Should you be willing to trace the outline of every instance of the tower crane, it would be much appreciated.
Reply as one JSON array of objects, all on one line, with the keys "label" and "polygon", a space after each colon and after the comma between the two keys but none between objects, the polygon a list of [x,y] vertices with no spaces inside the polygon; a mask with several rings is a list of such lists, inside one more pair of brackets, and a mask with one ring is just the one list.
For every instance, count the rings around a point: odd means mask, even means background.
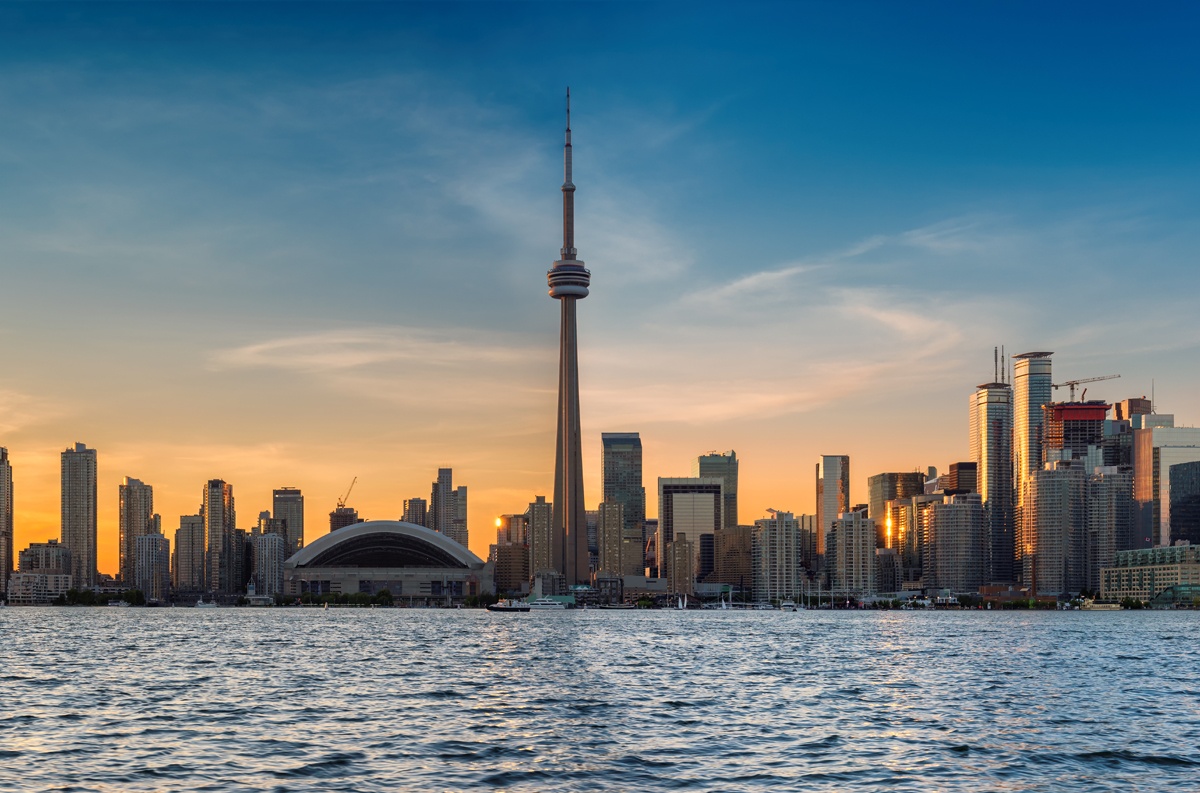
[{"label": "tower crane", "polygon": [[[1059,384],[1052,384],[1052,389],[1057,389],[1065,386],[1070,388],[1070,401],[1075,402],[1075,390],[1077,385],[1094,382],[1120,378],[1119,374],[1109,375],[1087,378],[1072,380]],[[1085,387],[1084,392],[1085,395],[1087,390]]]},{"label": "tower crane", "polygon": [[355,476],[351,484],[344,495],[338,498],[337,502],[337,506],[340,510],[345,507],[346,502],[358,478]]}]

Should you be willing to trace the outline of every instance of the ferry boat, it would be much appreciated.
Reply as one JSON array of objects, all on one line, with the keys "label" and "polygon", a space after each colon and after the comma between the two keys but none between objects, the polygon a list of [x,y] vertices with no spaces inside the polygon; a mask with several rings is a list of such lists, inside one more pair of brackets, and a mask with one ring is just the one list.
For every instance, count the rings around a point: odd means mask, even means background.
[{"label": "ferry boat", "polygon": [[789,599],[781,602],[780,605],[780,609],[785,611],[797,612],[797,605],[793,600]]},{"label": "ferry boat", "polygon": [[218,604],[214,601],[210,602],[208,601],[204,601],[201,597],[196,603],[196,608],[217,608]]},{"label": "ferry boat", "polygon": [[517,602],[507,599],[501,599],[497,603],[487,605],[485,610],[496,612],[530,612],[531,606],[526,603]]},{"label": "ferry boat", "polygon": [[567,607],[565,603],[546,597],[542,597],[528,603],[529,610],[565,610]]}]

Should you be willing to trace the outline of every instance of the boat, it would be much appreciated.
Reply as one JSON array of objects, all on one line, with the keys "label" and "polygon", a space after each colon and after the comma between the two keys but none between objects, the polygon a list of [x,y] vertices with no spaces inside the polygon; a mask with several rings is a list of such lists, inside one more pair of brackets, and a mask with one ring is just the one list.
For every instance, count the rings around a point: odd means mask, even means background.
[{"label": "boat", "polygon": [[216,608],[219,606],[215,601],[211,602],[206,602],[201,597],[196,603],[196,608]]},{"label": "boat", "polygon": [[527,603],[530,610],[565,610],[567,606],[563,602],[546,597],[542,597]]},{"label": "boat", "polygon": [[797,611],[797,607],[795,602],[791,599],[787,599],[780,603],[780,610],[793,612]]},{"label": "boat", "polygon": [[1094,599],[1088,598],[1084,598],[1081,606],[1082,610],[1094,610],[1117,611],[1121,610],[1121,605],[1114,603],[1097,603]]},{"label": "boat", "polygon": [[609,604],[600,604],[595,608],[606,610],[632,610],[637,607],[631,603],[611,603]]},{"label": "boat", "polygon": [[496,612],[530,612],[531,606],[526,603],[517,602],[507,599],[501,599],[497,603],[487,605],[485,610]]}]

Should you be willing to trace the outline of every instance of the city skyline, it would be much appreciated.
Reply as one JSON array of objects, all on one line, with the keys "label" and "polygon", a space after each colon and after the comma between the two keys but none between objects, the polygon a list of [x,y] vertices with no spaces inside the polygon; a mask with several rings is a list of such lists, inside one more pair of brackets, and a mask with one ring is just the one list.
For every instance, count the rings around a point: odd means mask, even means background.
[{"label": "city skyline", "polygon": [[[5,8],[3,107],[15,122],[1,152],[9,173],[1,190],[0,441],[14,466],[15,548],[60,536],[59,454],[77,441],[97,451],[100,571],[117,571],[118,487],[126,476],[151,483],[165,535],[196,510],[203,483],[217,478],[237,487],[246,525],[286,485],[305,492],[309,543],[349,481],[360,478],[351,503],[364,517],[398,519],[404,499],[427,492],[430,471],[448,465],[471,490],[471,550],[485,556],[491,520],[552,492],[555,313],[539,290],[555,235],[562,87],[574,86],[581,162],[590,178],[577,208],[581,245],[602,288],[580,318],[583,461],[589,510],[600,502],[601,432],[640,431],[646,480],[682,475],[706,449],[737,450],[741,523],[763,517],[768,507],[813,514],[812,463],[827,453],[853,458],[852,501],[865,502],[867,476],[970,460],[963,397],[992,378],[991,347],[1055,350],[1055,381],[1121,372],[1089,393],[1111,401],[1157,392],[1158,409],[1194,421],[1200,375],[1190,366],[1200,340],[1188,303],[1197,286],[1196,107],[1187,101],[1196,57],[1160,15],[1110,22],[1056,17],[1035,33],[984,12],[947,8],[947,27],[979,13],[1025,62],[987,46],[979,59],[900,19],[909,38],[934,43],[926,57],[891,60],[900,46],[847,26],[853,18],[833,9],[765,7],[759,19],[718,10],[684,37],[726,52],[724,73],[682,43],[657,81],[634,80],[639,60],[612,69],[612,53],[655,39],[678,20],[653,4],[636,13],[622,6],[602,25],[609,42],[580,45],[570,59],[491,48],[482,62],[463,58],[500,28],[515,42],[536,42],[553,24],[598,25],[595,9],[524,10],[514,23],[488,7],[434,12],[410,7],[348,13],[324,33],[314,12],[280,21],[294,45],[233,47],[222,39],[232,25],[266,25],[262,10],[152,11],[137,23],[161,42],[130,57],[121,22],[91,10],[66,25],[55,8]],[[212,174],[188,164],[193,149],[217,166]],[[1126,55],[1118,66],[1100,53],[1115,41]],[[1071,288],[1073,311],[1063,311],[1058,277]],[[774,55],[756,54],[746,41],[762,37]],[[860,59],[847,69],[839,46]],[[1057,33],[1057,49],[1036,46]]]}]

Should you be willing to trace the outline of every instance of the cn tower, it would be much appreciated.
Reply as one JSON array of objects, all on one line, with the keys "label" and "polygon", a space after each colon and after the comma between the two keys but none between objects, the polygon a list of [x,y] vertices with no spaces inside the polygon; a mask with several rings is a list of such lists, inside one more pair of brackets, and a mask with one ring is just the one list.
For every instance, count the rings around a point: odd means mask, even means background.
[{"label": "cn tower", "polygon": [[553,512],[553,563],[569,585],[590,582],[582,465],[577,339],[576,303],[589,294],[590,273],[576,257],[577,252],[574,246],[574,185],[572,181],[572,152],[570,118],[570,96],[568,87],[566,101],[566,124],[564,154],[563,213],[563,243],[560,253],[561,257],[548,272],[549,295],[560,302],[561,314],[559,391]]}]

